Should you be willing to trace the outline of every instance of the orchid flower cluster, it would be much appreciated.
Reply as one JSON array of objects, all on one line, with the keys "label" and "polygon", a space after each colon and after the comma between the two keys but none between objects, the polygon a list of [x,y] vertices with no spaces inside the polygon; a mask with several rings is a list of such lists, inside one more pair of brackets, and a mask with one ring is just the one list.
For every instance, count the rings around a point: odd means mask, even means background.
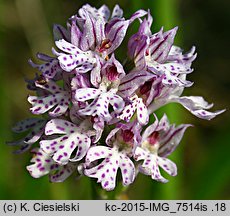
[{"label": "orchid flower cluster", "polygon": [[[40,71],[33,80],[27,80],[27,87],[37,96],[29,96],[28,101],[31,105],[30,111],[37,117],[25,119],[17,123],[13,130],[17,133],[28,132],[25,137],[9,144],[19,146],[15,153],[22,153],[30,149],[34,155],[27,169],[33,178],[38,178],[48,174],[51,182],[62,182],[73,173],[77,172],[82,175],[97,179],[103,189],[109,191],[114,189],[119,178],[117,175],[119,168],[121,173],[121,180],[124,186],[131,185],[138,173],[148,175],[154,180],[164,183],[168,181],[160,174],[160,168],[173,177],[177,174],[177,168],[174,162],[167,158],[176,148],[181,140],[185,131],[190,125],[185,123],[178,126],[170,124],[166,115],[159,120],[154,112],[166,104],[173,102],[179,103],[194,115],[200,118],[210,120],[224,110],[214,112],[206,111],[213,106],[207,103],[201,96],[181,96],[184,88],[192,86],[193,82],[186,80],[186,76],[194,70],[190,67],[196,56],[195,47],[186,53],[173,44],[177,29],[177,27],[165,32],[162,27],[158,33],[151,33],[152,17],[149,11],[139,10],[128,19],[124,19],[122,10],[117,4],[111,13],[106,4],[97,9],[87,4],[80,8],[77,14],[73,16],[68,20],[66,28],[60,25],[54,25],[53,31],[56,49],[52,48],[53,57],[38,52],[37,57],[43,64],[37,64],[30,60],[30,65]],[[123,42],[129,28],[134,21],[140,24],[138,32],[130,37],[127,44],[127,58],[121,62],[117,58],[117,50]],[[150,116],[154,121],[150,122]]]}]

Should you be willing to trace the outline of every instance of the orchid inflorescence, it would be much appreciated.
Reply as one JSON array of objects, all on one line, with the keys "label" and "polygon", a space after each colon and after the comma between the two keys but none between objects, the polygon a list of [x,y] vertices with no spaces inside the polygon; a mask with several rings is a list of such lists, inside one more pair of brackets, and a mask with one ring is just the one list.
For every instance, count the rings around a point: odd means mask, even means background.
[{"label": "orchid inflorescence", "polygon": [[[197,117],[209,120],[225,110],[213,112],[207,111],[213,105],[208,103],[200,96],[181,96],[185,87],[190,87],[193,83],[185,77],[194,70],[190,67],[196,57],[195,48],[184,54],[182,49],[173,44],[177,29],[177,27],[165,32],[162,27],[158,33],[151,33],[152,17],[149,11],[139,10],[128,19],[124,19],[122,10],[117,4],[111,13],[106,4],[97,9],[89,5],[84,5],[77,13],[68,20],[66,29],[60,25],[53,25],[54,39],[58,50],[52,49],[54,57],[38,53],[37,58],[45,63],[36,64],[30,59],[29,64],[40,71],[41,75],[37,75],[33,80],[27,80],[28,89],[35,92],[36,96],[29,96],[28,101],[32,106],[30,110],[34,115],[39,115],[39,118],[29,118],[17,123],[13,130],[17,133],[28,132],[25,138],[9,143],[20,147],[15,153],[22,153],[30,149],[36,142],[38,147],[33,147],[31,151],[34,155],[27,169],[33,178],[37,178],[49,174],[50,182],[62,182],[74,172],[96,179],[105,190],[114,190],[116,183],[116,177],[119,168],[121,172],[122,184],[126,186],[132,183],[139,172],[149,176],[156,181],[168,182],[161,174],[159,167],[172,176],[177,175],[177,166],[167,158],[176,148],[190,124],[171,125],[165,113],[159,121],[155,113],[157,109],[171,102],[179,103]],[[120,62],[115,54],[125,37],[129,27],[134,21],[141,23],[138,32],[131,36],[128,41],[128,52],[127,60]],[[150,124],[150,117],[155,121]]]}]

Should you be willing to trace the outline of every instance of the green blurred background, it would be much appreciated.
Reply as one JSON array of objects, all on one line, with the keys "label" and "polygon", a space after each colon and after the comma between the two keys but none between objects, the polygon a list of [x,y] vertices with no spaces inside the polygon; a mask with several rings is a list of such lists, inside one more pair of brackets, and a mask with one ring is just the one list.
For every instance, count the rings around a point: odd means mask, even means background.
[{"label": "green blurred background", "polygon": [[[52,24],[57,23],[65,25],[67,18],[76,13],[81,4],[89,3],[97,7],[106,4],[111,8],[117,3],[124,9],[125,18],[129,16],[140,8],[146,9],[150,8],[154,19],[153,31],[158,31],[162,25],[167,30],[175,26],[180,26],[175,43],[187,50],[193,45],[197,46],[198,57],[194,64],[195,72],[189,75],[189,79],[195,82],[194,86],[185,90],[184,95],[202,95],[210,102],[214,102],[216,109],[229,108],[230,95],[229,52],[230,47],[229,41],[230,1],[226,0],[215,1],[211,0],[152,0],[146,1],[136,0],[102,1],[58,0],[0,0],[0,99],[0,168],[1,172],[0,179],[0,199],[94,199],[95,195],[89,179],[84,177],[77,181],[73,177],[62,183],[54,184],[48,182],[48,176],[38,179],[32,179],[25,168],[29,163],[31,154],[16,155],[12,154],[13,148],[6,145],[4,141],[18,138],[9,130],[18,121],[29,116],[29,105],[26,100],[28,93],[25,86],[24,77],[32,78],[35,71],[27,64],[27,60],[34,57],[37,51],[51,54],[52,38]],[[127,199],[230,199],[230,115],[228,110],[222,115],[211,121],[200,120],[193,116],[178,105],[172,104],[159,111],[159,115],[166,111],[171,121],[178,123],[192,123],[195,127],[188,129],[179,147],[170,157],[178,166],[178,176],[174,177],[165,176],[171,181],[167,184],[163,184],[152,181],[149,177],[139,175],[134,183],[130,187],[122,198]],[[138,27],[134,24],[129,33],[134,32]]]}]

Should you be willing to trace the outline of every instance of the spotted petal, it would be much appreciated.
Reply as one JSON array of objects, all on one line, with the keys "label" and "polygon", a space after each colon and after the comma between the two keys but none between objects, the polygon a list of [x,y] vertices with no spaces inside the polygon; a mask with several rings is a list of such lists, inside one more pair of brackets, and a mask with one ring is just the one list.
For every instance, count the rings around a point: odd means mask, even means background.
[{"label": "spotted petal", "polygon": [[69,164],[62,166],[59,165],[54,162],[49,154],[47,154],[43,151],[40,149],[36,148],[31,151],[32,154],[33,152],[34,156],[31,161],[33,164],[26,167],[29,172],[30,172],[31,176],[35,178],[39,178],[49,173],[50,173],[50,181],[53,182],[62,182],[72,174],[76,169],[76,164],[69,163]]},{"label": "spotted petal", "polygon": [[63,182],[65,180],[76,170],[77,166],[76,164],[72,163],[68,163],[67,165],[61,166],[59,164],[59,166],[55,172],[50,174],[49,178],[51,182]]},{"label": "spotted petal", "polygon": [[114,93],[110,92],[105,92],[100,94],[100,96],[95,99],[94,100],[91,104],[86,107],[86,108],[79,110],[79,113],[83,115],[90,115],[94,116],[97,115],[106,121],[107,121],[111,120],[111,116],[109,112],[109,105],[110,103],[113,107],[114,111],[118,113],[119,112],[124,108],[124,103],[122,98]]},{"label": "spotted petal", "polygon": [[95,59],[91,57],[90,53],[84,52],[77,47],[72,44],[69,43],[64,40],[60,40],[55,42],[57,47],[65,52],[69,53],[69,55],[67,54],[60,54],[58,57],[59,62],[62,69],[68,72],[70,72],[74,69],[76,69],[76,71],[80,73],[84,73],[90,70],[94,67]]},{"label": "spotted petal", "polygon": [[120,154],[119,166],[121,170],[122,175],[123,185],[126,186],[130,184],[134,181],[135,177],[135,168],[133,162],[124,154]]},{"label": "spotted petal", "polygon": [[170,175],[172,176],[176,176],[177,174],[177,167],[175,163],[174,163],[170,160],[166,158],[158,157],[158,165],[166,172]]},{"label": "spotted petal", "polygon": [[46,135],[59,134],[66,134],[70,133],[74,130],[76,126],[72,123],[68,121],[61,119],[54,119],[50,120],[46,125],[45,132]]},{"label": "spotted petal", "polygon": [[212,104],[208,104],[202,97],[192,96],[188,97],[184,96],[185,97],[173,97],[172,96],[171,101],[180,103],[183,106],[188,110],[194,115],[198,117],[203,119],[210,120],[216,116],[224,112],[226,110],[221,110],[213,112],[210,112],[204,109],[208,109],[212,107],[214,105]]},{"label": "spotted petal", "polygon": [[68,108],[69,102],[69,95],[63,92],[54,95],[44,96],[39,97],[35,96],[30,96],[28,97],[28,101],[32,104],[32,108],[30,109],[32,113],[37,115],[42,114],[48,111],[54,107],[55,106],[57,106],[53,112],[50,112],[50,115],[54,117],[57,116],[59,116],[65,113]]},{"label": "spotted petal", "polygon": [[[78,127],[67,121],[60,119],[54,119],[47,123],[45,131],[47,135],[58,134],[65,134],[62,136],[54,139],[48,140],[42,140],[40,143],[41,147],[46,153],[54,155],[53,156],[53,160],[60,164],[67,164],[69,160],[72,161],[78,161],[82,159],[85,155],[90,145],[90,138],[86,135],[81,133],[81,129]],[[72,159],[71,156],[76,147],[77,149],[78,147],[76,154]]]},{"label": "spotted petal", "polygon": [[143,102],[144,101],[140,98],[138,98],[137,103],[137,117],[138,121],[141,125],[145,125],[147,124],[149,120],[149,116],[147,108]]},{"label": "spotted petal", "polygon": [[61,50],[67,53],[75,55],[75,54],[78,55],[76,54],[81,54],[85,53],[76,46],[68,42],[63,39],[60,40],[56,41],[55,42],[56,46]]},{"label": "spotted petal", "polygon": [[98,179],[98,182],[100,182],[103,188],[108,191],[115,189],[117,171],[119,167],[122,171],[123,184],[128,185],[133,182],[135,176],[135,172],[133,163],[132,162],[125,154],[126,153],[118,152],[116,148],[110,149],[112,148],[104,147],[103,146],[103,150],[104,154],[101,153],[101,146],[98,146],[90,148],[87,154],[87,161],[93,162],[99,159],[104,159],[100,164],[94,167],[85,169],[85,175]]},{"label": "spotted petal", "polygon": [[40,53],[38,53],[37,56],[37,58],[41,60],[46,61],[46,63],[40,64],[36,64],[31,60],[29,60],[29,64],[33,67],[39,69],[37,70],[41,71],[43,76],[50,79],[55,77],[56,74],[60,74],[63,71],[59,64],[59,63],[58,59],[50,57]]},{"label": "spotted petal", "polygon": [[148,123],[149,117],[147,108],[143,102],[142,98],[138,98],[137,95],[135,95],[130,98],[130,104],[126,105],[122,113],[118,118],[122,119],[126,121],[129,121],[132,117],[134,114],[136,110],[137,112],[137,116],[138,122],[142,125],[144,125]]},{"label": "spotted petal", "polygon": [[144,160],[142,164],[142,165],[139,166],[140,173],[141,172],[146,175],[151,175],[151,178],[157,181],[164,183],[165,183],[169,180],[167,180],[161,175],[159,168],[159,166],[163,168],[167,173],[173,176],[175,176],[177,172],[176,171],[176,165],[171,161],[167,159],[159,157],[155,154],[151,154],[148,150],[145,150],[140,147],[137,147],[135,153],[134,157],[136,161],[143,160]]},{"label": "spotted petal", "polygon": [[49,173],[50,171],[55,170],[58,166],[59,165],[55,165],[51,158],[49,154],[47,154],[40,149],[36,148],[31,151],[32,154],[33,152],[34,156],[31,160],[31,161],[33,164],[26,167],[29,172],[30,172],[31,176],[35,178],[39,178]]},{"label": "spotted petal", "polygon": [[165,71],[164,75],[162,76],[164,77],[162,81],[163,84],[167,86],[175,86],[190,87],[193,85],[193,82],[181,79],[179,76],[173,75],[169,71]]},{"label": "spotted petal", "polygon": [[119,7],[120,6],[116,4],[112,12],[111,19],[118,18],[122,18],[123,16],[123,10]]},{"label": "spotted petal", "polygon": [[91,99],[95,99],[97,97],[101,94],[101,90],[93,88],[81,88],[76,90],[74,95],[75,95],[76,100],[81,101],[86,101]]}]

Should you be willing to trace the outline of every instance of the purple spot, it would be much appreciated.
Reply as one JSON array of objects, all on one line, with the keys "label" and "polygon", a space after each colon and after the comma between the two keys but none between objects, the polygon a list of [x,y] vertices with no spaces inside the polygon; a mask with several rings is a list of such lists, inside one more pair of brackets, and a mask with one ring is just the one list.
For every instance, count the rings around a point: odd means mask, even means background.
[{"label": "purple spot", "polygon": [[109,183],[107,180],[104,185],[104,187],[106,187],[110,184]]}]

